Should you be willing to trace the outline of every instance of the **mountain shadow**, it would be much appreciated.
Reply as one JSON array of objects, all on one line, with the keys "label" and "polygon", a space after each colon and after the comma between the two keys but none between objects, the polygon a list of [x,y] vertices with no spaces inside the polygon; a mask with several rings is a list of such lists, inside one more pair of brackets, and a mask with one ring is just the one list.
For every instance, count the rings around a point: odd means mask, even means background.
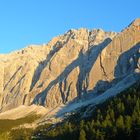
[{"label": "mountain shadow", "polygon": [[140,51],[139,53],[140,46],[140,42],[138,43],[130,49],[129,50],[125,52],[120,55],[117,61],[117,65],[115,66],[114,73],[114,79],[111,81],[110,82],[106,80],[102,81],[104,80],[99,80],[96,84],[94,88],[94,89],[91,90],[95,92],[94,93],[100,94],[104,92],[108,89],[114,86],[115,85],[125,77],[130,74],[135,72],[133,71],[139,67],[137,65],[138,61],[139,57],[140,59]]},{"label": "mountain shadow", "polygon": [[[137,64],[138,62],[139,57],[140,59],[140,53],[139,51],[140,47],[140,43],[137,43],[136,45],[127,51],[121,54],[118,59],[117,64],[115,68],[114,76],[115,78],[111,82],[107,81],[99,80],[96,84],[96,85],[92,91],[95,93],[97,93],[96,96],[100,95],[106,91],[107,90],[112,88],[118,83],[130,74],[135,77],[135,82],[138,81],[139,81],[140,75],[139,73],[135,73],[134,70],[138,68]],[[62,115],[62,114],[67,112],[68,106],[70,109],[70,105],[74,102],[72,101],[70,102],[66,105],[66,106],[61,109],[56,113],[56,117],[58,117]],[[123,67],[127,66],[127,70],[126,68],[125,71],[121,71],[123,69],[119,67]],[[91,99],[91,97],[93,98],[95,97],[91,96],[88,94],[87,98]],[[127,63],[124,65],[119,65],[125,62],[124,61]],[[132,59],[130,58],[133,58],[133,63],[130,61],[128,61]],[[129,82],[128,83],[130,82],[129,80],[125,80],[125,82]],[[92,107],[96,104],[92,103],[93,106]],[[133,81],[132,83],[134,84]],[[125,56],[126,54],[126,58]],[[120,73],[118,72],[122,72]],[[120,76],[118,75],[120,74]],[[127,83],[125,83],[123,83],[125,84]],[[76,107],[75,109],[77,109]],[[80,105],[80,102],[79,103]]]},{"label": "mountain shadow", "polygon": [[[89,81],[85,79],[87,78],[92,67],[96,61],[96,60],[98,56],[101,52],[111,41],[111,39],[110,38],[106,38],[101,44],[91,47],[89,47],[89,50],[85,53],[83,53],[83,50],[81,50],[77,59],[75,60],[65,68],[63,72],[54,80],[50,82],[46,89],[37,95],[34,99],[32,103],[38,104],[45,105],[45,102],[47,94],[52,87],[58,83],[59,83],[60,87],[61,95],[63,100],[65,100],[62,102],[66,102],[68,95],[69,91],[66,96],[64,94],[61,89],[61,82],[66,80],[71,71],[77,67],[79,67],[80,71],[79,75],[78,76],[77,89],[78,97],[80,97],[82,92],[87,90],[88,82]],[[83,87],[85,88],[83,90],[81,86],[84,80],[88,81],[87,82],[87,86]],[[87,67],[88,65],[88,69]]]},{"label": "mountain shadow", "polygon": [[126,76],[131,73],[134,72],[135,69],[139,67],[137,65],[138,61],[139,57],[140,59],[140,51],[139,53],[140,46],[140,42],[138,43],[130,49],[122,54],[120,56],[117,62],[117,64],[115,68],[114,77],[116,78],[120,78]]}]

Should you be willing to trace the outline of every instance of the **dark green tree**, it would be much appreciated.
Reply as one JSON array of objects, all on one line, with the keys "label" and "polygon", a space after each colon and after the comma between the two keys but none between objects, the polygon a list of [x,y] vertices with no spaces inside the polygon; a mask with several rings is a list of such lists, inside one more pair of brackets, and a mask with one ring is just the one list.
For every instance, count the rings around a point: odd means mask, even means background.
[{"label": "dark green tree", "polygon": [[131,117],[127,115],[125,118],[125,126],[126,132],[129,136],[131,132],[132,121]]},{"label": "dark green tree", "polygon": [[82,130],[81,128],[79,136],[79,140],[86,140],[86,134],[83,128]]},{"label": "dark green tree", "polygon": [[124,120],[122,115],[121,115],[117,118],[116,123],[117,128],[122,129],[124,129]]}]

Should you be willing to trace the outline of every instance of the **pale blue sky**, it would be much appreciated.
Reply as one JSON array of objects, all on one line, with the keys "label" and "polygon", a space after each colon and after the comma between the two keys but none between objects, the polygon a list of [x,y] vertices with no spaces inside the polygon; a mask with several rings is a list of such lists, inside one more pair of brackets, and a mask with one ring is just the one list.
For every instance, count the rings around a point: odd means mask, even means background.
[{"label": "pale blue sky", "polygon": [[93,28],[102,28],[108,31],[119,31],[129,24],[133,20],[138,17],[140,17],[140,0],[0,0],[0,53],[7,53],[24,47],[30,44],[41,44],[46,43],[52,38],[57,35],[62,34],[71,28],[78,28],[85,27],[90,29]]}]

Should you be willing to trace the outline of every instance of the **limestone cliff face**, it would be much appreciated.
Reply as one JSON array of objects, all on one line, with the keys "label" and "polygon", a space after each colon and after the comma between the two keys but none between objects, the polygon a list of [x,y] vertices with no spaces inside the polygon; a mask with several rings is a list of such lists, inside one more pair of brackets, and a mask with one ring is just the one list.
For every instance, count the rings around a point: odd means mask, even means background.
[{"label": "limestone cliff face", "polygon": [[[99,55],[90,73],[90,80],[89,78],[90,88],[92,88],[99,80],[103,81],[107,81],[111,82],[114,79],[118,79],[128,75],[129,74],[134,72],[135,71],[139,72],[138,60],[140,56],[140,51],[139,53],[140,47],[140,19],[136,19],[136,20],[120,33],[116,35],[113,39],[102,51]],[[93,81],[92,77],[95,77]],[[96,72],[96,76],[95,74]]]},{"label": "limestone cliff face", "polygon": [[138,73],[140,69],[140,63],[139,59],[140,51],[140,44],[139,46],[140,38],[140,19],[137,19],[127,28],[120,33],[106,32],[100,29],[89,30],[85,29],[73,30],[75,29],[70,30],[63,35],[54,38],[47,44],[40,46],[36,46],[32,45],[20,51],[15,52],[5,55],[0,55],[0,107],[2,111],[6,110],[22,105],[40,104],[45,106],[49,108],[53,108],[61,104],[64,104],[76,98],[81,98],[84,94],[97,92],[101,89],[105,90],[111,85],[110,83],[116,79],[120,79],[131,73],[136,72]]}]

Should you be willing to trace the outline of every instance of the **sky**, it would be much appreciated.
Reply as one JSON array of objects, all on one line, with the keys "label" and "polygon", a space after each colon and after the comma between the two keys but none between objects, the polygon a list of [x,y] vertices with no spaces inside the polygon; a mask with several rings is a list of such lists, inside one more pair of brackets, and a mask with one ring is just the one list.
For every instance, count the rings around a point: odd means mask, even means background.
[{"label": "sky", "polygon": [[49,41],[54,37],[64,33],[72,28],[78,29],[83,27],[91,29],[96,28],[101,28],[107,31],[114,31],[119,32],[128,25],[136,18],[140,17],[140,0],[0,0],[0,54],[3,54],[23,48],[31,44],[45,44]]}]

